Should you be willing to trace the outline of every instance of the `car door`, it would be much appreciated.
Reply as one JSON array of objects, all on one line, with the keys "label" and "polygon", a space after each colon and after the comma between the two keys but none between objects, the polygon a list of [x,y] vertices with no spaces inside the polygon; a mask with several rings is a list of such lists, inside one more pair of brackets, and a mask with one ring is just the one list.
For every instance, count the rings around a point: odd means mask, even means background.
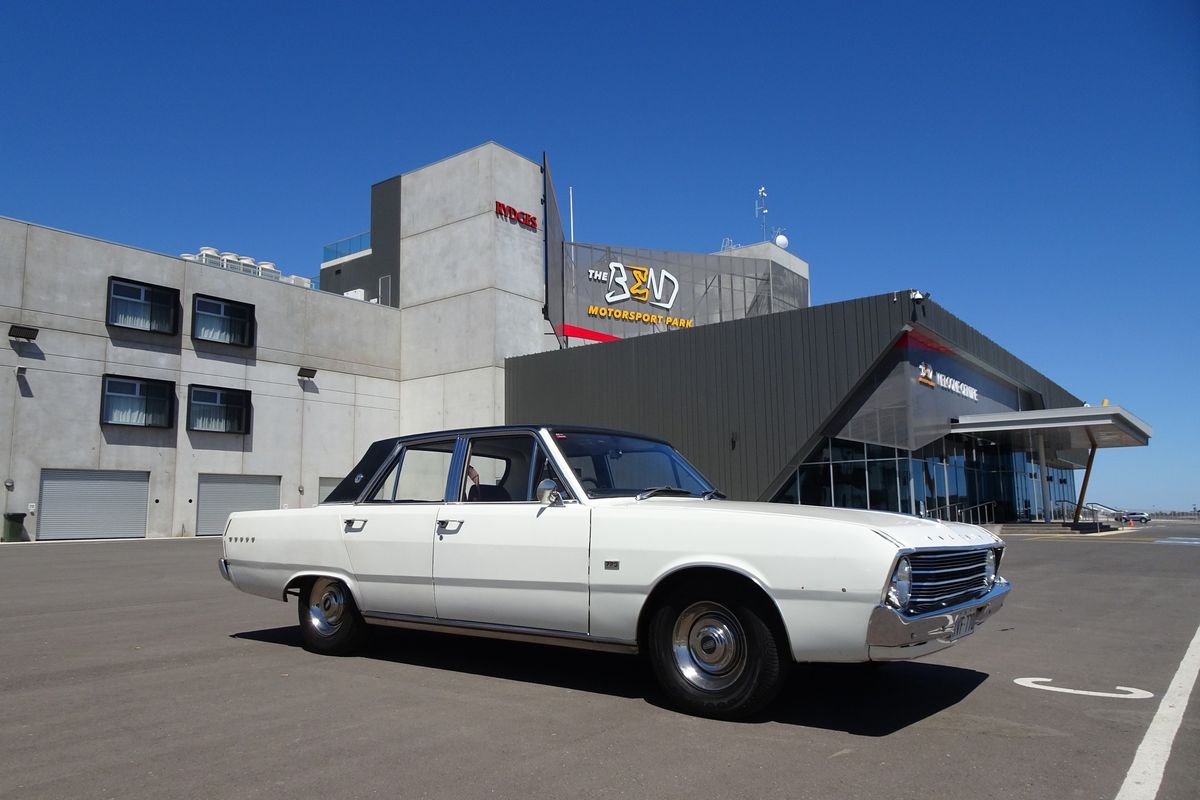
[{"label": "car door", "polygon": [[353,572],[359,584],[364,613],[388,613],[434,618],[435,608],[432,569],[434,536],[439,511],[445,502],[448,473],[457,438],[451,437],[407,444],[395,454],[373,486],[369,487],[364,500],[353,506],[346,506],[342,519],[343,539]]},{"label": "car door", "polygon": [[538,481],[548,476],[565,487],[533,434],[484,434],[468,438],[466,455],[453,500],[440,509],[434,552],[434,591],[439,619],[584,634],[588,629],[590,509],[568,497],[562,505],[542,505],[533,494]]}]

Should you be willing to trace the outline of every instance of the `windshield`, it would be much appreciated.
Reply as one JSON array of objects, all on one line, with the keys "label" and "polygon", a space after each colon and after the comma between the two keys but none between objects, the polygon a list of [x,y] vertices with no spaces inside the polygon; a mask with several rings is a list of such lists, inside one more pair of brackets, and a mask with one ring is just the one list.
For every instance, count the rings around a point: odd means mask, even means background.
[{"label": "windshield", "polygon": [[714,488],[676,451],[667,444],[651,440],[613,434],[565,430],[554,430],[552,434],[556,444],[589,497],[637,496],[649,489],[665,489],[662,493],[702,496]]}]

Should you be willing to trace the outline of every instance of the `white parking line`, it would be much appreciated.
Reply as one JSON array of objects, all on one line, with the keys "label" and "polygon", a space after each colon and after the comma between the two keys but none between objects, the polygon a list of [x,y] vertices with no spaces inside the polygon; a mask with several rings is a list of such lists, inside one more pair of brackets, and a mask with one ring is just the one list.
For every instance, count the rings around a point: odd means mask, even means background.
[{"label": "white parking line", "polygon": [[1155,540],[1154,544],[1187,545],[1200,545],[1200,538],[1182,537],[1170,537],[1166,539]]},{"label": "white parking line", "polygon": [[1129,699],[1148,699],[1154,696],[1151,692],[1132,687],[1116,686],[1117,692],[1105,692],[1044,685],[1053,681],[1049,678],[1030,677],[1014,679],[1014,683],[1024,687],[1064,693],[1098,697]]},{"label": "white parking line", "polygon": [[1133,762],[1115,800],[1152,800],[1156,797],[1171,750],[1173,741],[1183,718],[1192,691],[1200,671],[1200,628],[1198,628],[1165,694],[1137,751]]}]

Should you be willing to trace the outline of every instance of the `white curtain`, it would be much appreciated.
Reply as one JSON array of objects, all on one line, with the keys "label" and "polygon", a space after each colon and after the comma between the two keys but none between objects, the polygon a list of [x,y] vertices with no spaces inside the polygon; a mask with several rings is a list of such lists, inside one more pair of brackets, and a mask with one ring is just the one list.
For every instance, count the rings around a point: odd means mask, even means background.
[{"label": "white curtain", "polygon": [[198,430],[224,432],[242,431],[242,408],[193,402],[191,428]]},{"label": "white curtain", "polygon": [[107,412],[106,421],[114,424],[143,425],[147,424],[146,417],[145,399],[141,397],[109,394],[106,399],[107,405]]},{"label": "white curtain", "polygon": [[117,394],[108,394],[105,399],[106,410],[104,422],[116,424],[150,426],[167,426],[168,400]]},{"label": "white curtain", "polygon": [[113,296],[111,300],[111,307],[114,324],[122,326],[150,330],[151,326],[151,306],[148,302]]},{"label": "white curtain", "polygon": [[239,343],[245,341],[245,321],[198,311],[196,315],[196,325],[198,337],[205,340],[233,343]]}]

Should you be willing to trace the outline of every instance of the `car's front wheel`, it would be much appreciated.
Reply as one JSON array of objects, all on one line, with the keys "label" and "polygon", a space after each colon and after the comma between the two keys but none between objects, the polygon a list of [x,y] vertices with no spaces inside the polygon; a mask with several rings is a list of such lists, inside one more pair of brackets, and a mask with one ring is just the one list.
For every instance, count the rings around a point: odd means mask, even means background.
[{"label": "car's front wheel", "polygon": [[683,590],[674,592],[655,608],[647,626],[647,644],[650,658],[657,680],[673,702],[687,712],[703,716],[727,719],[743,718],[761,710],[776,697],[784,683],[788,661],[782,643],[771,623],[773,617],[764,600],[745,591],[701,592]]},{"label": "car's front wheel", "polygon": [[365,632],[365,625],[349,590],[340,580],[319,576],[302,587],[298,604],[298,619],[305,648],[313,652],[330,655],[344,655],[352,652],[360,646]]}]

